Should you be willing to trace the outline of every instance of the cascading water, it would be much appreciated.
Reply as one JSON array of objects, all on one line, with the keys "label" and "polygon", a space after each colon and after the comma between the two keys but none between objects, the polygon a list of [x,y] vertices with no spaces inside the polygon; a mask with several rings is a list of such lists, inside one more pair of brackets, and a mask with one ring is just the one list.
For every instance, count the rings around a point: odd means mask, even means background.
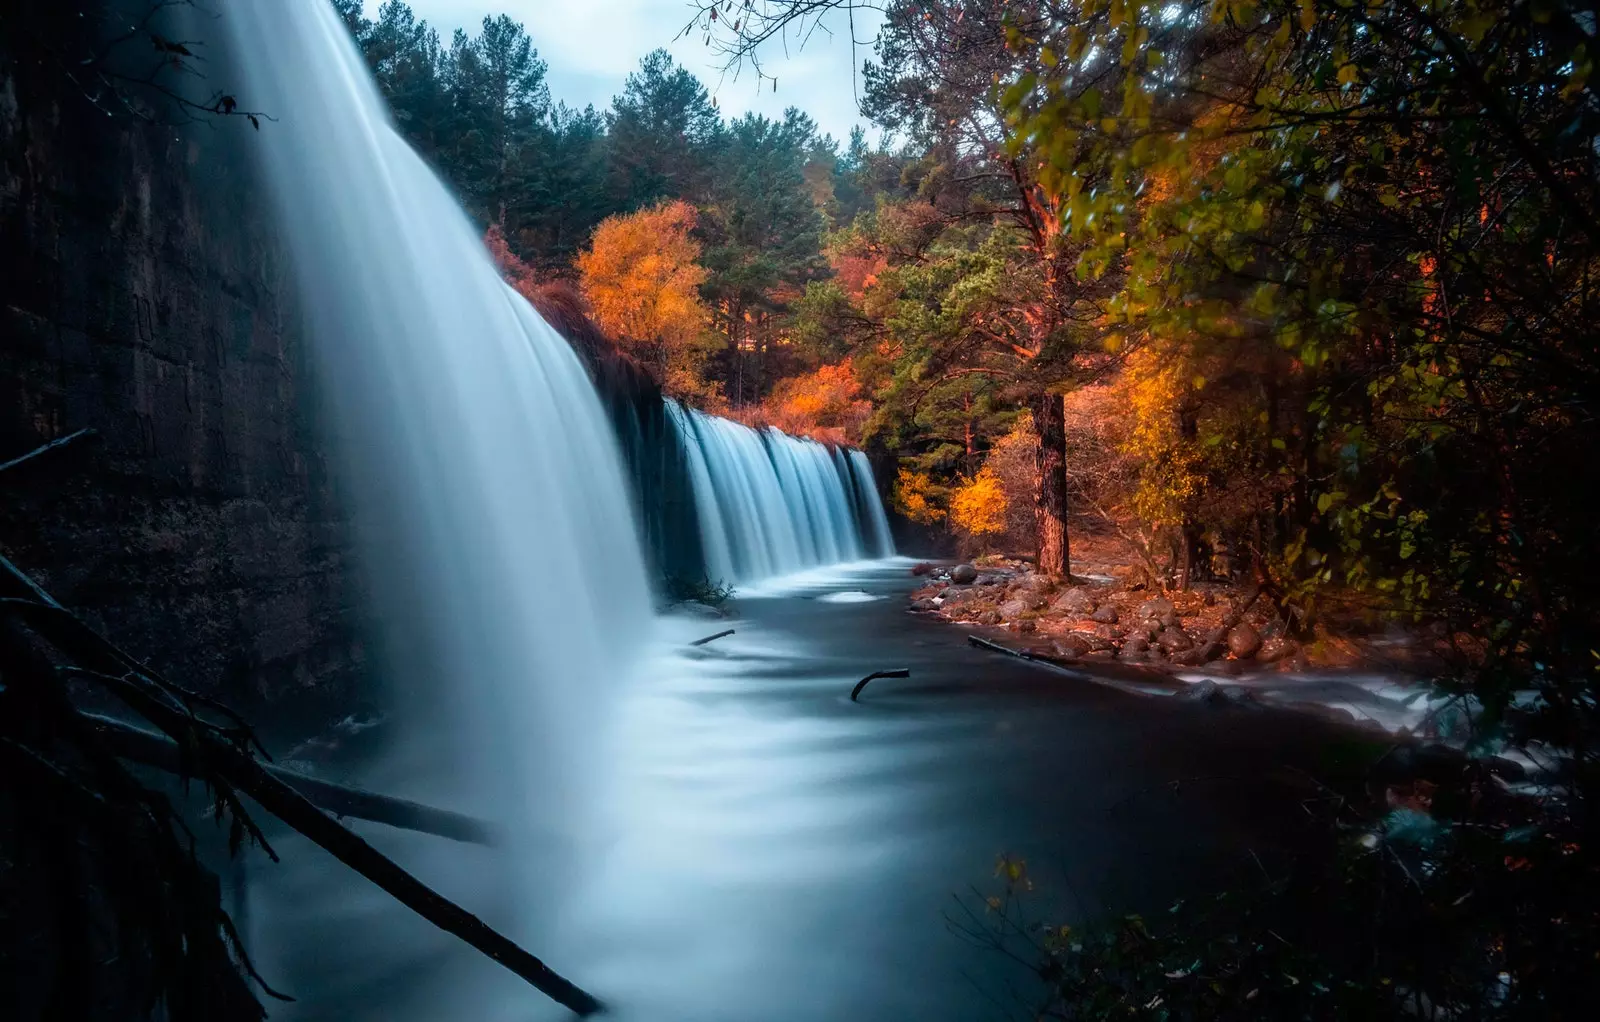
[{"label": "cascading water", "polygon": [[[566,832],[596,756],[604,691],[630,668],[632,642],[650,623],[648,586],[614,436],[584,369],[570,348],[497,274],[475,230],[445,187],[396,132],[363,59],[327,0],[231,0],[222,7],[252,105],[272,112],[258,134],[267,181],[293,260],[321,380],[333,406],[366,566],[391,649],[386,670],[407,748],[426,750],[427,763],[385,777],[385,785],[485,814],[531,841]],[[561,882],[514,864],[515,877],[495,880],[501,903],[516,901],[507,881],[531,895]]]},{"label": "cascading water", "polygon": [[893,554],[887,522],[868,461],[862,452],[835,449],[773,429],[758,431],[732,421],[669,403],[667,409],[688,453],[709,577],[714,580],[753,581],[821,565]]}]

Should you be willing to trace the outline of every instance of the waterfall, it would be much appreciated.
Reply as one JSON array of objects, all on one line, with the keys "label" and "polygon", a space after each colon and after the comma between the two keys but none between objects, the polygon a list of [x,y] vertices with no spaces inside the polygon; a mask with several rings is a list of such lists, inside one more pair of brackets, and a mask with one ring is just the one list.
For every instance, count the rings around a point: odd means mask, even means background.
[{"label": "waterfall", "polygon": [[893,554],[893,544],[869,462],[860,450],[843,450],[769,428],[760,430],[668,402],[668,412],[688,454],[688,467],[698,509],[708,577],[713,580],[750,581],[785,574],[815,566]]},{"label": "waterfall", "polygon": [[648,631],[651,601],[614,434],[584,368],[567,343],[497,274],[474,228],[444,185],[397,133],[366,64],[327,0],[231,0],[221,6],[251,105],[271,113],[253,137],[295,270],[319,382],[332,408],[343,478],[349,480],[356,534],[389,650],[382,670],[408,746],[431,757],[403,778],[418,793],[484,812],[512,830],[544,834],[563,827],[592,762],[605,689],[629,669],[636,637]]}]

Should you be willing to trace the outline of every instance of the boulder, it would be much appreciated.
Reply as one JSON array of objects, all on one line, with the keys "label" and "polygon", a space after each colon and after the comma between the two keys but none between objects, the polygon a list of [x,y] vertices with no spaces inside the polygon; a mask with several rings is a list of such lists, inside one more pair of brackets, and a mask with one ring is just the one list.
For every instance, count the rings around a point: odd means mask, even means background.
[{"label": "boulder", "polygon": [[1229,630],[1226,640],[1229,653],[1237,659],[1247,659],[1255,655],[1262,645],[1262,638],[1258,631],[1248,623],[1242,623]]},{"label": "boulder", "polygon": [[1261,643],[1255,655],[1257,661],[1266,664],[1274,663],[1294,655],[1298,648],[1294,641],[1280,636],[1274,636],[1266,639]]},{"label": "boulder", "polygon": [[975,583],[978,577],[977,569],[973,565],[963,563],[952,569],[950,573],[951,582],[964,585]]},{"label": "boulder", "polygon": [[1118,613],[1115,607],[1107,604],[1093,611],[1090,617],[1093,621],[1104,624],[1113,625],[1117,624],[1119,619]]},{"label": "boulder", "polygon": [[920,562],[912,567],[910,570],[911,575],[917,577],[928,575],[933,571],[933,564],[926,562]]},{"label": "boulder", "polygon": [[1078,587],[1069,590],[1062,594],[1055,600],[1053,607],[1056,611],[1080,618],[1089,616],[1096,612],[1096,603],[1086,587]]},{"label": "boulder", "polygon": [[1096,625],[1093,630],[1093,634],[1106,639],[1115,641],[1123,638],[1125,633],[1120,627],[1110,624],[1101,623]]},{"label": "boulder", "polygon": [[935,603],[932,599],[919,599],[912,603],[910,609],[914,611],[923,612],[932,612],[937,610],[939,605]]},{"label": "boulder", "polygon": [[984,611],[978,615],[977,620],[979,624],[991,626],[1000,624],[1002,619],[1000,613],[996,610],[991,609]]},{"label": "boulder", "polygon": [[1036,623],[1032,620],[1023,619],[1025,620],[1014,620],[1009,623],[1008,628],[1013,632],[1021,634],[1031,634],[1037,630]]},{"label": "boulder", "polygon": [[1163,629],[1156,637],[1156,641],[1168,654],[1186,651],[1194,647],[1194,642],[1182,629],[1170,626]]},{"label": "boulder", "polygon": [[1130,635],[1122,642],[1122,651],[1126,654],[1135,654],[1142,657],[1149,649],[1150,644],[1147,638],[1141,635]]}]

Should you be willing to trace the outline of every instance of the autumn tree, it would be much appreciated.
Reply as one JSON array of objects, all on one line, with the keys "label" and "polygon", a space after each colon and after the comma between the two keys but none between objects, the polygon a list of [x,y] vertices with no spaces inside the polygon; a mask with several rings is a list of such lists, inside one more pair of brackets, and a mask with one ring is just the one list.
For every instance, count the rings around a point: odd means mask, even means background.
[{"label": "autumn tree", "polygon": [[596,322],[650,369],[669,394],[689,399],[704,398],[708,312],[697,291],[707,275],[697,261],[702,250],[691,234],[697,217],[694,208],[681,201],[666,201],[637,212],[609,217],[596,228],[590,246],[579,255],[576,264]]}]

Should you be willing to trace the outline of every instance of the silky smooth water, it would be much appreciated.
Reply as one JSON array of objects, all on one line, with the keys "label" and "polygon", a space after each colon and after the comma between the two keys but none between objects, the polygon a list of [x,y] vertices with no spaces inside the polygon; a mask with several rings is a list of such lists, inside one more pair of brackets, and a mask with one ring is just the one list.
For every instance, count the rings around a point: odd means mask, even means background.
[{"label": "silky smooth water", "polygon": [[[635,651],[652,624],[646,575],[613,433],[588,377],[569,345],[501,280],[476,231],[446,187],[399,135],[358,50],[326,0],[232,0],[221,7],[251,105],[271,113],[252,136],[296,273],[319,381],[329,402],[365,569],[385,638],[381,667],[404,746],[413,759],[386,781],[391,789],[489,815],[518,839],[545,840],[580,826],[583,793],[601,753],[606,692],[631,669]],[[500,903],[513,906],[558,882],[512,864],[495,882]]]},{"label": "silky smooth water", "polygon": [[868,460],[859,450],[845,451],[771,429],[758,430],[669,402],[669,414],[688,454],[710,579],[745,582],[781,576],[812,567],[893,555],[894,548]]}]

